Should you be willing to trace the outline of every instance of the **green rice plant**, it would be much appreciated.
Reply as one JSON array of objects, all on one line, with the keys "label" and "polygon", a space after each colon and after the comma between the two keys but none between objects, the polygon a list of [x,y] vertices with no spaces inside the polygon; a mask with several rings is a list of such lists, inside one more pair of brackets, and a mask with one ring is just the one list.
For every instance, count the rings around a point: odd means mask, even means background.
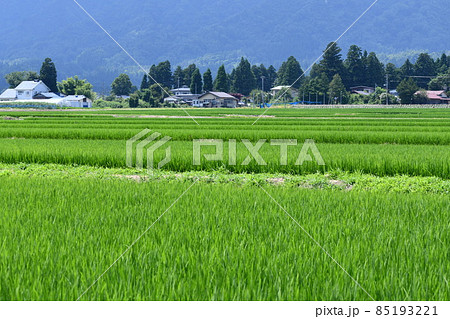
[{"label": "green rice plant", "polygon": [[[194,186],[83,296],[81,300],[371,300],[258,186],[213,185],[199,184]],[[76,300],[192,183],[137,183],[129,181],[112,181],[9,177],[0,179],[0,205],[2,209],[0,216],[0,300]],[[267,191],[378,301],[389,300],[445,300],[449,299],[449,197],[359,192],[351,193],[268,187]]]},{"label": "green rice plant", "polygon": [[[407,145],[343,144],[332,144],[316,143],[326,165],[320,167],[314,162],[306,162],[300,166],[295,165],[302,146],[302,139],[297,146],[289,149],[287,166],[280,165],[280,147],[272,146],[267,143],[262,147],[260,153],[268,165],[260,165],[253,160],[247,165],[241,165],[249,153],[243,144],[238,143],[236,165],[230,165],[228,158],[228,143],[224,143],[224,155],[221,161],[207,161],[203,159],[199,166],[193,165],[193,142],[185,141],[174,141],[169,144],[172,150],[172,159],[163,169],[178,171],[204,170],[209,171],[224,168],[232,172],[243,173],[275,173],[302,174],[328,171],[335,169],[351,172],[360,172],[382,176],[394,176],[400,174],[412,176],[434,176],[444,178],[450,178],[450,146],[414,145]],[[85,165],[107,167],[125,167],[126,148],[125,141],[103,140],[75,140],[21,139],[0,139],[0,162],[9,163],[53,163],[71,165]],[[165,149],[160,149],[155,155],[155,162],[162,160],[165,155]],[[214,153],[215,149],[202,149],[202,154]]]}]

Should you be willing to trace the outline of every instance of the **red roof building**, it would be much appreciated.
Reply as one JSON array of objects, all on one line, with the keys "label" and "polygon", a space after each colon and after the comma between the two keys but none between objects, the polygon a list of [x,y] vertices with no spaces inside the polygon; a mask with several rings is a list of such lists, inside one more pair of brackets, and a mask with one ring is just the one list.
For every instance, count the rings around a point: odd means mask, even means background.
[{"label": "red roof building", "polygon": [[[443,91],[425,91],[427,95],[428,101],[427,103],[430,104],[450,104],[450,99],[447,95],[445,91],[441,90]],[[420,95],[421,91],[419,91],[415,93]]]}]

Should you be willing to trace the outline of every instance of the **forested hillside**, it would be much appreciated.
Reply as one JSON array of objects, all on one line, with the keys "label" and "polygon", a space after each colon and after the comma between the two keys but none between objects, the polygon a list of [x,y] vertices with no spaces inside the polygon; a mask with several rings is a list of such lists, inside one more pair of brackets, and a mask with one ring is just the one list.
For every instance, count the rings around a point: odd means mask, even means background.
[{"label": "forested hillside", "polygon": [[[302,1],[286,0],[272,1],[266,0],[228,1],[184,0],[146,1],[130,0],[126,1],[112,0],[108,1],[78,0],[138,61],[146,67],[169,59],[173,66],[194,63],[203,71],[209,67],[215,72],[222,63],[229,69],[238,63],[241,56],[245,56],[253,63],[262,63],[278,67],[290,56],[295,56],[303,66],[313,61],[327,45],[341,34],[373,1],[369,0],[306,0]],[[136,66],[94,23],[73,1],[47,0],[42,1],[22,0],[3,3],[0,24],[0,75],[19,70],[38,70],[44,58],[51,56],[59,70],[59,80],[75,74],[88,79],[99,90],[108,86],[120,72],[130,73],[134,83],[143,77]],[[444,8],[448,5],[446,0],[410,0],[392,1],[380,0],[343,38],[339,44],[345,48],[354,43],[369,51],[376,51],[383,62],[392,61],[399,64],[419,51],[442,53],[447,50],[450,37],[447,28],[447,20]],[[7,86],[6,82],[0,80],[0,89]]]}]

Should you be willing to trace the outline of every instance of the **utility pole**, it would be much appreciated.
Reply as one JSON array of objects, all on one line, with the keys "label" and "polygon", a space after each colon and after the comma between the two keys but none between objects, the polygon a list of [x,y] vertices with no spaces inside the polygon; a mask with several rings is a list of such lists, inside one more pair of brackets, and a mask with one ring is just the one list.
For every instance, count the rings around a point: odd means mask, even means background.
[{"label": "utility pole", "polygon": [[302,104],[305,104],[305,93],[303,90],[303,97]]},{"label": "utility pole", "polygon": [[178,88],[180,88],[180,77],[178,77]]},{"label": "utility pole", "polygon": [[318,104],[318,93],[316,91],[316,104]]},{"label": "utility pole", "polygon": [[264,107],[264,82],[265,76],[261,76],[262,83],[261,98],[262,104]]},{"label": "utility pole", "polygon": [[340,104],[342,104],[342,90],[340,93]]},{"label": "utility pole", "polygon": [[386,104],[388,107],[389,103],[389,74],[386,74]]}]

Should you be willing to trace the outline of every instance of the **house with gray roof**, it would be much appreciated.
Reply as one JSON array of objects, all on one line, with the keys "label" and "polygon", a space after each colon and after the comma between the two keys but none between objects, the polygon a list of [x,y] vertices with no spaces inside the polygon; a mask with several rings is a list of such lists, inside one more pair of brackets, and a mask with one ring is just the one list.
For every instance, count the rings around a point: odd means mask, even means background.
[{"label": "house with gray roof", "polygon": [[50,93],[50,89],[41,81],[35,80],[37,81],[24,81],[19,84],[15,89],[9,89],[4,92],[0,95],[0,100],[3,101],[27,100],[32,100],[38,95],[44,93]]},{"label": "house with gray roof", "polygon": [[194,106],[208,107],[223,107],[234,108],[236,107],[238,103],[238,99],[231,95],[224,92],[206,92],[198,97],[198,105],[194,104]]}]

